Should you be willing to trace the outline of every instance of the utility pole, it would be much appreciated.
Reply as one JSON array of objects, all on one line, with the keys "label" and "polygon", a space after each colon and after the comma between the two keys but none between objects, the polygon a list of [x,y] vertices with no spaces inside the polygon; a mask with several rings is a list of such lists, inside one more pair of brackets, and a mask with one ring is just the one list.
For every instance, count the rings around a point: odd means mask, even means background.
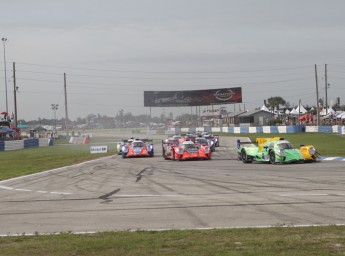
[{"label": "utility pole", "polygon": [[317,102],[316,100],[317,104],[316,106],[317,112],[317,124],[319,127],[320,123],[320,118],[319,103],[319,99],[318,84],[317,68],[317,66],[315,63],[315,72],[316,88],[316,98]]},{"label": "utility pole", "polygon": [[65,103],[65,123],[67,138],[69,141],[69,137],[68,122],[68,115],[67,100],[67,90],[66,77],[66,73],[64,73],[64,87]]},{"label": "utility pole", "polygon": [[3,47],[4,63],[5,79],[5,86],[6,102],[6,111],[8,114],[8,105],[7,90],[7,77],[6,62],[6,52],[5,48],[6,49],[5,45],[7,41],[7,38],[2,38],[3,43]]},{"label": "utility pole", "polygon": [[325,64],[325,99],[326,113],[327,116],[328,112],[328,104],[327,89],[328,85],[327,80],[327,64]]},{"label": "utility pole", "polygon": [[17,103],[16,92],[18,88],[17,89],[16,82],[16,73],[15,62],[13,62],[13,75],[14,91],[14,104],[15,114],[14,112],[15,116],[15,127],[17,127],[17,120],[18,122],[17,115]]}]

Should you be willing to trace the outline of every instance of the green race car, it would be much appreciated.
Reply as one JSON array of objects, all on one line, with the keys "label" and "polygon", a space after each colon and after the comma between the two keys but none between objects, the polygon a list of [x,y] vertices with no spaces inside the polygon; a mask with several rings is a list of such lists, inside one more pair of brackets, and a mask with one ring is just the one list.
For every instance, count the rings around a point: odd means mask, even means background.
[{"label": "green race car", "polygon": [[272,164],[279,163],[305,162],[300,150],[294,148],[292,144],[288,141],[281,138],[258,138],[257,143],[249,142],[241,142],[239,139],[237,142],[237,147],[238,159],[246,163],[250,163],[254,161],[272,163]]}]

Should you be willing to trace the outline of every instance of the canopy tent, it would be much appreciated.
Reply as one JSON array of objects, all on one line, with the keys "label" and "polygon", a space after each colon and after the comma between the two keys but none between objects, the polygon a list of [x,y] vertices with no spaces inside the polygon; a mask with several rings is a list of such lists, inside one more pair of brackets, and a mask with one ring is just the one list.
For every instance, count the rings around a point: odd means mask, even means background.
[{"label": "canopy tent", "polygon": [[264,105],[263,105],[260,110],[267,111],[268,112],[272,112]]},{"label": "canopy tent", "polygon": [[322,116],[329,114],[334,114],[335,112],[332,108],[328,108],[326,112],[326,110],[324,107],[320,113],[321,117]]},{"label": "canopy tent", "polygon": [[343,112],[339,114],[336,116],[336,118],[345,119],[345,112]]},{"label": "canopy tent", "polygon": [[313,115],[311,113],[307,113],[299,117],[299,120],[302,121],[313,121]]},{"label": "canopy tent", "polygon": [[37,127],[32,130],[37,131],[46,131],[46,129],[44,127],[40,126]]},{"label": "canopy tent", "polygon": [[286,109],[285,112],[286,115],[289,115],[290,113],[289,109]]},{"label": "canopy tent", "polygon": [[1,129],[3,132],[10,133],[10,134],[15,133],[15,131],[7,127],[2,127]]},{"label": "canopy tent", "polygon": [[18,124],[17,128],[18,127],[20,129],[24,129],[28,128],[28,125],[24,124]]},{"label": "canopy tent", "polygon": [[302,106],[304,105],[300,105],[296,108],[297,114],[304,114],[308,111]]},{"label": "canopy tent", "polygon": [[290,112],[290,115],[298,115],[299,113],[297,110],[293,108]]}]

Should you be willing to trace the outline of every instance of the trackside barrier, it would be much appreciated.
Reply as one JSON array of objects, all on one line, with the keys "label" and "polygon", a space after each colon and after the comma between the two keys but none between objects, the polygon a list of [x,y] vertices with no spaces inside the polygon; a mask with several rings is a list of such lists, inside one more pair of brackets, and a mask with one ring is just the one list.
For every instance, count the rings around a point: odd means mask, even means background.
[{"label": "trackside barrier", "polygon": [[39,139],[35,138],[36,139],[15,140],[5,141],[0,141],[0,151],[6,151],[15,150],[33,147],[44,146],[49,146],[53,145],[53,140],[51,139],[47,139],[43,138]]},{"label": "trackside barrier", "polygon": [[229,127],[208,127],[186,128],[169,128],[169,132],[176,134],[181,133],[191,133],[195,131],[202,132],[216,133],[220,132],[237,134],[244,133],[260,133],[275,134],[296,133],[305,132],[328,133],[332,133],[345,134],[345,126],[337,126],[339,125],[331,126],[308,126],[297,125],[293,126],[269,126],[247,127],[248,126],[236,127],[231,126]]},{"label": "trackside barrier", "polygon": [[74,144],[88,144],[89,142],[89,138],[88,136],[72,137],[74,136],[70,137],[69,143]]}]

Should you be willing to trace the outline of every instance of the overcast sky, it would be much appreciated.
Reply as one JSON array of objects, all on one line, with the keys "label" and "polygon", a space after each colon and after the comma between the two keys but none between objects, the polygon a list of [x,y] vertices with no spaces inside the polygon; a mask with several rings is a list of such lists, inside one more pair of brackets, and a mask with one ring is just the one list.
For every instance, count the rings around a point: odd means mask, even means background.
[{"label": "overcast sky", "polygon": [[[91,114],[114,116],[121,110],[135,114],[149,114],[149,109],[143,107],[143,92],[149,90],[192,90],[242,87],[243,104],[225,105],[230,112],[245,108],[251,110],[262,106],[265,99],[276,96],[281,96],[292,105],[297,105],[300,99],[303,105],[316,105],[316,89],[314,65],[318,68],[320,98],[325,98],[325,64],[328,64],[328,102],[334,101],[340,96],[341,104],[345,104],[345,0],[339,0],[130,0],[1,0],[0,17],[0,28],[1,38],[7,38],[6,47],[8,107],[10,113],[14,111],[13,88],[13,61],[16,65],[18,119],[54,118],[51,104],[60,104],[56,114],[58,119],[65,116],[64,101],[63,76],[66,72],[68,113],[71,120]],[[0,112],[6,109],[5,67],[0,60]],[[152,108],[153,117],[172,112],[176,115],[183,112],[191,113],[191,108]],[[1,61],[4,57],[2,45]]]}]

